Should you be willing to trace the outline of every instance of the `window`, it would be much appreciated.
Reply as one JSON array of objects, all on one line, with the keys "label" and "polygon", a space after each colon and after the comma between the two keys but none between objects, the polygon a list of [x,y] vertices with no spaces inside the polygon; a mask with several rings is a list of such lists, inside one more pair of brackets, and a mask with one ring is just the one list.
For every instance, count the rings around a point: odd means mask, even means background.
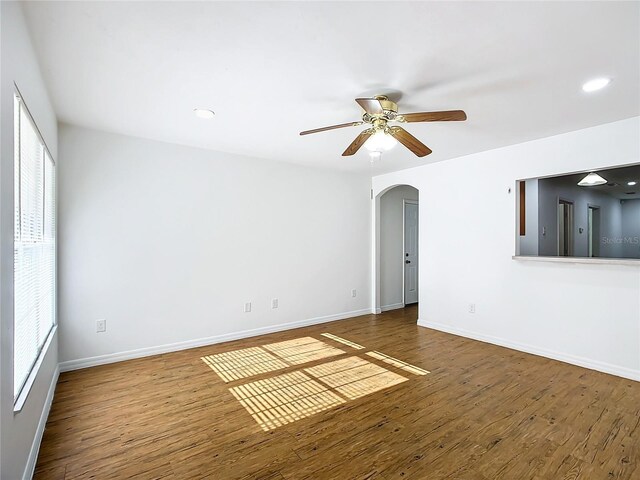
[{"label": "window", "polygon": [[[522,180],[516,184],[520,194],[520,203],[517,212],[520,222],[520,234],[516,236],[516,250],[519,256],[544,257],[572,257],[631,260],[640,260],[640,163]],[[526,223],[526,230],[521,229]],[[524,193],[526,187],[526,199]]]},{"label": "window", "polygon": [[16,94],[14,98],[14,197],[15,203],[14,212],[14,401],[18,398],[25,387],[55,323],[55,224],[56,220],[55,203],[55,165],[21,97]]}]

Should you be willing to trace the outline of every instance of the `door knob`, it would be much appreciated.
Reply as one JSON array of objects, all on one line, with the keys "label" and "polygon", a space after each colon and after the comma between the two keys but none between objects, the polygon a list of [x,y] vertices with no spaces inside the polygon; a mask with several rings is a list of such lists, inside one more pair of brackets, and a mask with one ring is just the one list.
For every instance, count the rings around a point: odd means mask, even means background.
[{"label": "door knob", "polygon": [[406,265],[407,264],[411,263],[410,260],[405,260]]}]

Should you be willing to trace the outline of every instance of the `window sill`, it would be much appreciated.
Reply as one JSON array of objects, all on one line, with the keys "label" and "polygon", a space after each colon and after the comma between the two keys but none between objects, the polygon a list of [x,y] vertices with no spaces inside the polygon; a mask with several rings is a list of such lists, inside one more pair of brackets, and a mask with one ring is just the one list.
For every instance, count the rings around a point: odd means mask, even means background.
[{"label": "window sill", "polygon": [[548,262],[555,263],[584,264],[602,264],[617,265],[640,266],[640,259],[628,259],[608,258],[574,257],[562,257],[540,256],[522,256],[516,255],[511,258],[520,261]]},{"label": "window sill", "polygon": [[54,325],[49,334],[45,343],[35,364],[32,369],[22,390],[15,402],[13,410],[14,414],[20,412],[26,403],[29,393],[36,379],[41,366],[47,354],[57,329],[57,325]]}]

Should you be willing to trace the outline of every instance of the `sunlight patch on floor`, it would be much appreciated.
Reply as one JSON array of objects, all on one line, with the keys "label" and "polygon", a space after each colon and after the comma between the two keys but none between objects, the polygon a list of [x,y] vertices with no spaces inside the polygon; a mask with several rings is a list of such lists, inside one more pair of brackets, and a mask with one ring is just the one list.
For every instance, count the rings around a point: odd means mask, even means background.
[{"label": "sunlight patch on floor", "polygon": [[275,356],[259,347],[255,347],[202,357],[202,360],[227,383],[233,381],[253,376],[278,370],[288,367],[289,365]]},{"label": "sunlight patch on floor", "polygon": [[352,357],[332,362],[303,370],[316,378],[347,398],[353,400],[376,392],[409,380],[404,377],[358,357]]},{"label": "sunlight patch on floor", "polygon": [[346,352],[311,337],[304,337],[297,339],[264,345],[263,347],[292,365],[297,365],[309,362],[343,354]]},{"label": "sunlight patch on floor", "polygon": [[360,350],[365,348],[365,347],[358,344],[332,334],[328,333],[322,333],[321,335],[334,340],[335,341],[352,347],[352,348]]},{"label": "sunlight patch on floor", "polygon": [[238,380],[283,369],[292,366],[344,354],[346,352],[311,337],[302,337],[302,338],[269,344],[258,347],[246,348],[203,357],[201,359],[227,383]]},{"label": "sunlight patch on floor", "polygon": [[231,392],[242,405],[252,416],[265,432],[278,427],[302,419],[344,403],[346,401],[326,387],[298,370],[294,372],[230,388]]},{"label": "sunlight patch on floor", "polygon": [[366,355],[377,359],[403,370],[416,375],[425,375],[431,373],[428,371],[402,361],[393,357],[388,356],[380,352],[374,351],[372,352],[367,352]]},{"label": "sunlight patch on floor", "polygon": [[[410,380],[401,375],[359,356],[355,356],[330,361],[299,370],[231,387],[230,391],[265,432],[368,395],[381,391]],[[302,337],[294,339],[206,356],[200,358],[227,383],[245,379],[252,376],[264,374],[310,362],[326,359],[348,353],[312,337]],[[428,371],[377,351],[363,352],[369,357],[415,375],[427,375]],[[329,333],[321,333],[322,336],[358,350],[366,347]]]}]

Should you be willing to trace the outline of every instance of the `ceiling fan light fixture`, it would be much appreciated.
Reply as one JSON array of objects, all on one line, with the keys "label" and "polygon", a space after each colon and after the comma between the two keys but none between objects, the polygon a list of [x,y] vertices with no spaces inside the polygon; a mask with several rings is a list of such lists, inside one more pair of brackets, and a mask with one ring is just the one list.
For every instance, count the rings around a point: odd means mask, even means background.
[{"label": "ceiling fan light fixture", "polygon": [[602,177],[595,172],[591,172],[578,182],[577,186],[594,186],[606,184],[607,180]]},{"label": "ceiling fan light fixture", "polygon": [[367,140],[364,146],[371,152],[381,152],[390,150],[397,144],[397,140],[382,130],[379,130]]},{"label": "ceiling fan light fixture", "polygon": [[398,114],[397,105],[385,96],[380,95],[369,98],[357,98],[356,101],[363,110],[360,121],[338,124],[299,132],[301,136],[342,128],[367,124],[371,126],[361,132],[349,145],[342,154],[343,157],[351,156],[358,152],[361,147],[365,146],[368,151],[381,153],[389,150],[399,143],[405,147],[418,157],[423,157],[432,153],[431,149],[399,125],[388,126],[388,122],[429,122],[452,121],[463,121],[467,119],[466,112],[459,110],[421,112]]}]

